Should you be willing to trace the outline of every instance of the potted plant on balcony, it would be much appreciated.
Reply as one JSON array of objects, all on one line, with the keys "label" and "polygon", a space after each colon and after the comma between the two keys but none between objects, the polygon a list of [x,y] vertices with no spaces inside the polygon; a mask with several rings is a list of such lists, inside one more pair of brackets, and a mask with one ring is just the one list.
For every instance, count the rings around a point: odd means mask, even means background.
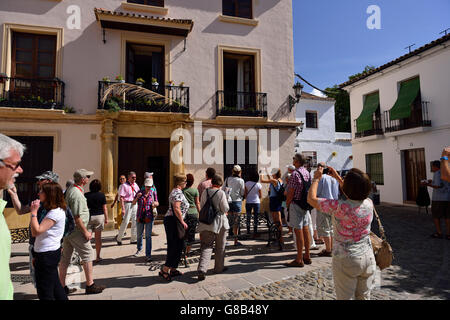
[{"label": "potted plant on balcony", "polygon": [[168,80],[170,81],[167,81],[169,87],[175,86],[174,85],[174,81],[172,80]]},{"label": "potted plant on balcony", "polygon": [[0,73],[0,83],[5,83],[7,79],[7,75],[4,73]]},{"label": "potted plant on balcony", "polygon": [[180,82],[179,86],[180,88],[184,88],[184,84],[186,84],[184,82]]},{"label": "potted plant on balcony", "polygon": [[102,80],[104,82],[109,83],[110,81],[109,77],[105,76],[107,77],[103,77]]},{"label": "potted plant on balcony", "polygon": [[141,86],[145,83],[145,80],[142,78],[140,77],[136,79],[136,85]]},{"label": "potted plant on balcony", "polygon": [[159,84],[156,78],[154,77],[152,77],[152,86],[155,87],[155,90],[159,90],[158,89]]},{"label": "potted plant on balcony", "polygon": [[120,75],[116,76],[115,80],[121,83],[125,83],[125,82],[124,78]]}]

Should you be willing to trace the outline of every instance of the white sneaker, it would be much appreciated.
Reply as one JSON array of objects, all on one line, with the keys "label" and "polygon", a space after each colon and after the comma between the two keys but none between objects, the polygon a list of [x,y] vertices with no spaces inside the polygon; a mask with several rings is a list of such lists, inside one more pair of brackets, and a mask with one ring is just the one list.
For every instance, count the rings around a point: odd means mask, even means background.
[{"label": "white sneaker", "polygon": [[138,250],[134,255],[134,257],[140,257],[142,254],[142,250]]}]

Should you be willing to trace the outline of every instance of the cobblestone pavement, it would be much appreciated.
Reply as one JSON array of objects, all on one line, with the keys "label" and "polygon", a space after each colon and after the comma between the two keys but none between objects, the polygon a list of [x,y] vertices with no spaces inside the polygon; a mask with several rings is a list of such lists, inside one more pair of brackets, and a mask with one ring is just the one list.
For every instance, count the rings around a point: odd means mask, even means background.
[{"label": "cobblestone pavement", "polygon": [[[98,283],[106,285],[107,289],[100,295],[84,295],[84,275],[80,266],[75,265],[69,273],[75,280],[78,291],[69,296],[70,300],[98,299],[145,300],[165,300],[169,299],[186,300],[206,300],[210,299],[235,300],[269,299],[274,300],[300,300],[304,299],[321,300],[335,300],[334,288],[331,270],[331,258],[311,256],[313,263],[302,268],[287,268],[282,265],[296,257],[291,238],[285,235],[286,248],[280,253],[274,244],[270,249],[266,247],[267,234],[263,234],[259,240],[242,240],[244,247],[234,247],[228,242],[225,264],[230,268],[223,274],[208,273],[205,281],[198,282],[196,276],[199,248],[198,244],[194,245],[188,267],[179,266],[186,275],[176,278],[172,283],[166,283],[158,277],[158,271],[165,258],[166,246],[163,225],[156,225],[154,230],[161,235],[152,238],[153,246],[152,254],[154,261],[150,263],[144,263],[144,258],[133,258],[136,247],[128,244],[126,238],[123,246],[116,246],[114,238],[117,231],[105,232],[102,253],[104,261],[94,266],[94,277]],[[442,239],[431,239],[430,235],[434,232],[431,217],[423,212],[419,214],[416,207],[386,206],[377,207],[390,244],[394,251],[395,258],[391,267],[381,272],[377,278],[377,287],[372,293],[372,299],[421,299],[450,300],[450,241]],[[29,280],[27,248],[28,244],[14,244],[11,262],[11,270],[15,292],[14,299],[37,299],[36,292]],[[378,234],[378,225],[374,220],[372,230]],[[211,260],[210,270],[213,264]]]},{"label": "cobblestone pavement", "polygon": [[[420,214],[416,208],[400,206],[378,206],[378,211],[389,242],[393,249],[395,258],[391,267],[382,271],[377,269],[376,289],[372,291],[371,300],[407,300],[411,299],[424,300],[450,300],[450,275],[449,260],[450,241],[442,239],[433,239],[429,236],[434,232],[431,217],[422,210]],[[231,292],[209,298],[217,300],[262,300],[266,299],[287,300],[336,300],[335,296],[331,266],[303,273],[289,279],[237,292]],[[372,230],[378,234],[378,225],[375,220],[372,225]]]}]

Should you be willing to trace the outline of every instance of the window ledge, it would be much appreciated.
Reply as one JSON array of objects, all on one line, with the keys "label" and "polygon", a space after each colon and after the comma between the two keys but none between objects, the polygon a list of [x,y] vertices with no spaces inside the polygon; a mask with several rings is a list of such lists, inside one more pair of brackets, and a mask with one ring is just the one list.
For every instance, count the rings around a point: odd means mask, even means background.
[{"label": "window ledge", "polygon": [[144,12],[149,13],[153,13],[163,15],[167,15],[168,13],[168,8],[161,7],[155,6],[138,4],[125,2],[121,2],[121,7],[123,10],[136,11]]},{"label": "window ledge", "polygon": [[254,19],[250,19],[237,17],[231,16],[219,15],[219,20],[223,22],[239,24],[247,25],[252,26],[257,26],[259,22],[258,20]]}]

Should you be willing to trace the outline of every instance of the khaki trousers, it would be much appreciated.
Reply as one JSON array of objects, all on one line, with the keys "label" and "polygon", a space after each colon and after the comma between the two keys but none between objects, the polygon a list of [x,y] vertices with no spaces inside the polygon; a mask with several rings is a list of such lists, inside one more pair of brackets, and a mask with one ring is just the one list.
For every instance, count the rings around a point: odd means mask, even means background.
[{"label": "khaki trousers", "polygon": [[354,297],[357,300],[370,300],[370,293],[374,286],[376,267],[376,262],[372,250],[368,250],[366,253],[360,256],[352,257],[343,257],[333,256],[332,261],[333,274],[336,296],[338,300],[349,300]]},{"label": "khaki trousers", "polygon": [[200,233],[201,245],[201,251],[200,258],[197,271],[206,274],[208,269],[209,261],[210,261],[215,241],[215,260],[214,271],[218,273],[222,272],[224,267],[224,261],[226,242],[226,238],[228,230],[222,227],[218,234],[208,231],[203,231]]}]

